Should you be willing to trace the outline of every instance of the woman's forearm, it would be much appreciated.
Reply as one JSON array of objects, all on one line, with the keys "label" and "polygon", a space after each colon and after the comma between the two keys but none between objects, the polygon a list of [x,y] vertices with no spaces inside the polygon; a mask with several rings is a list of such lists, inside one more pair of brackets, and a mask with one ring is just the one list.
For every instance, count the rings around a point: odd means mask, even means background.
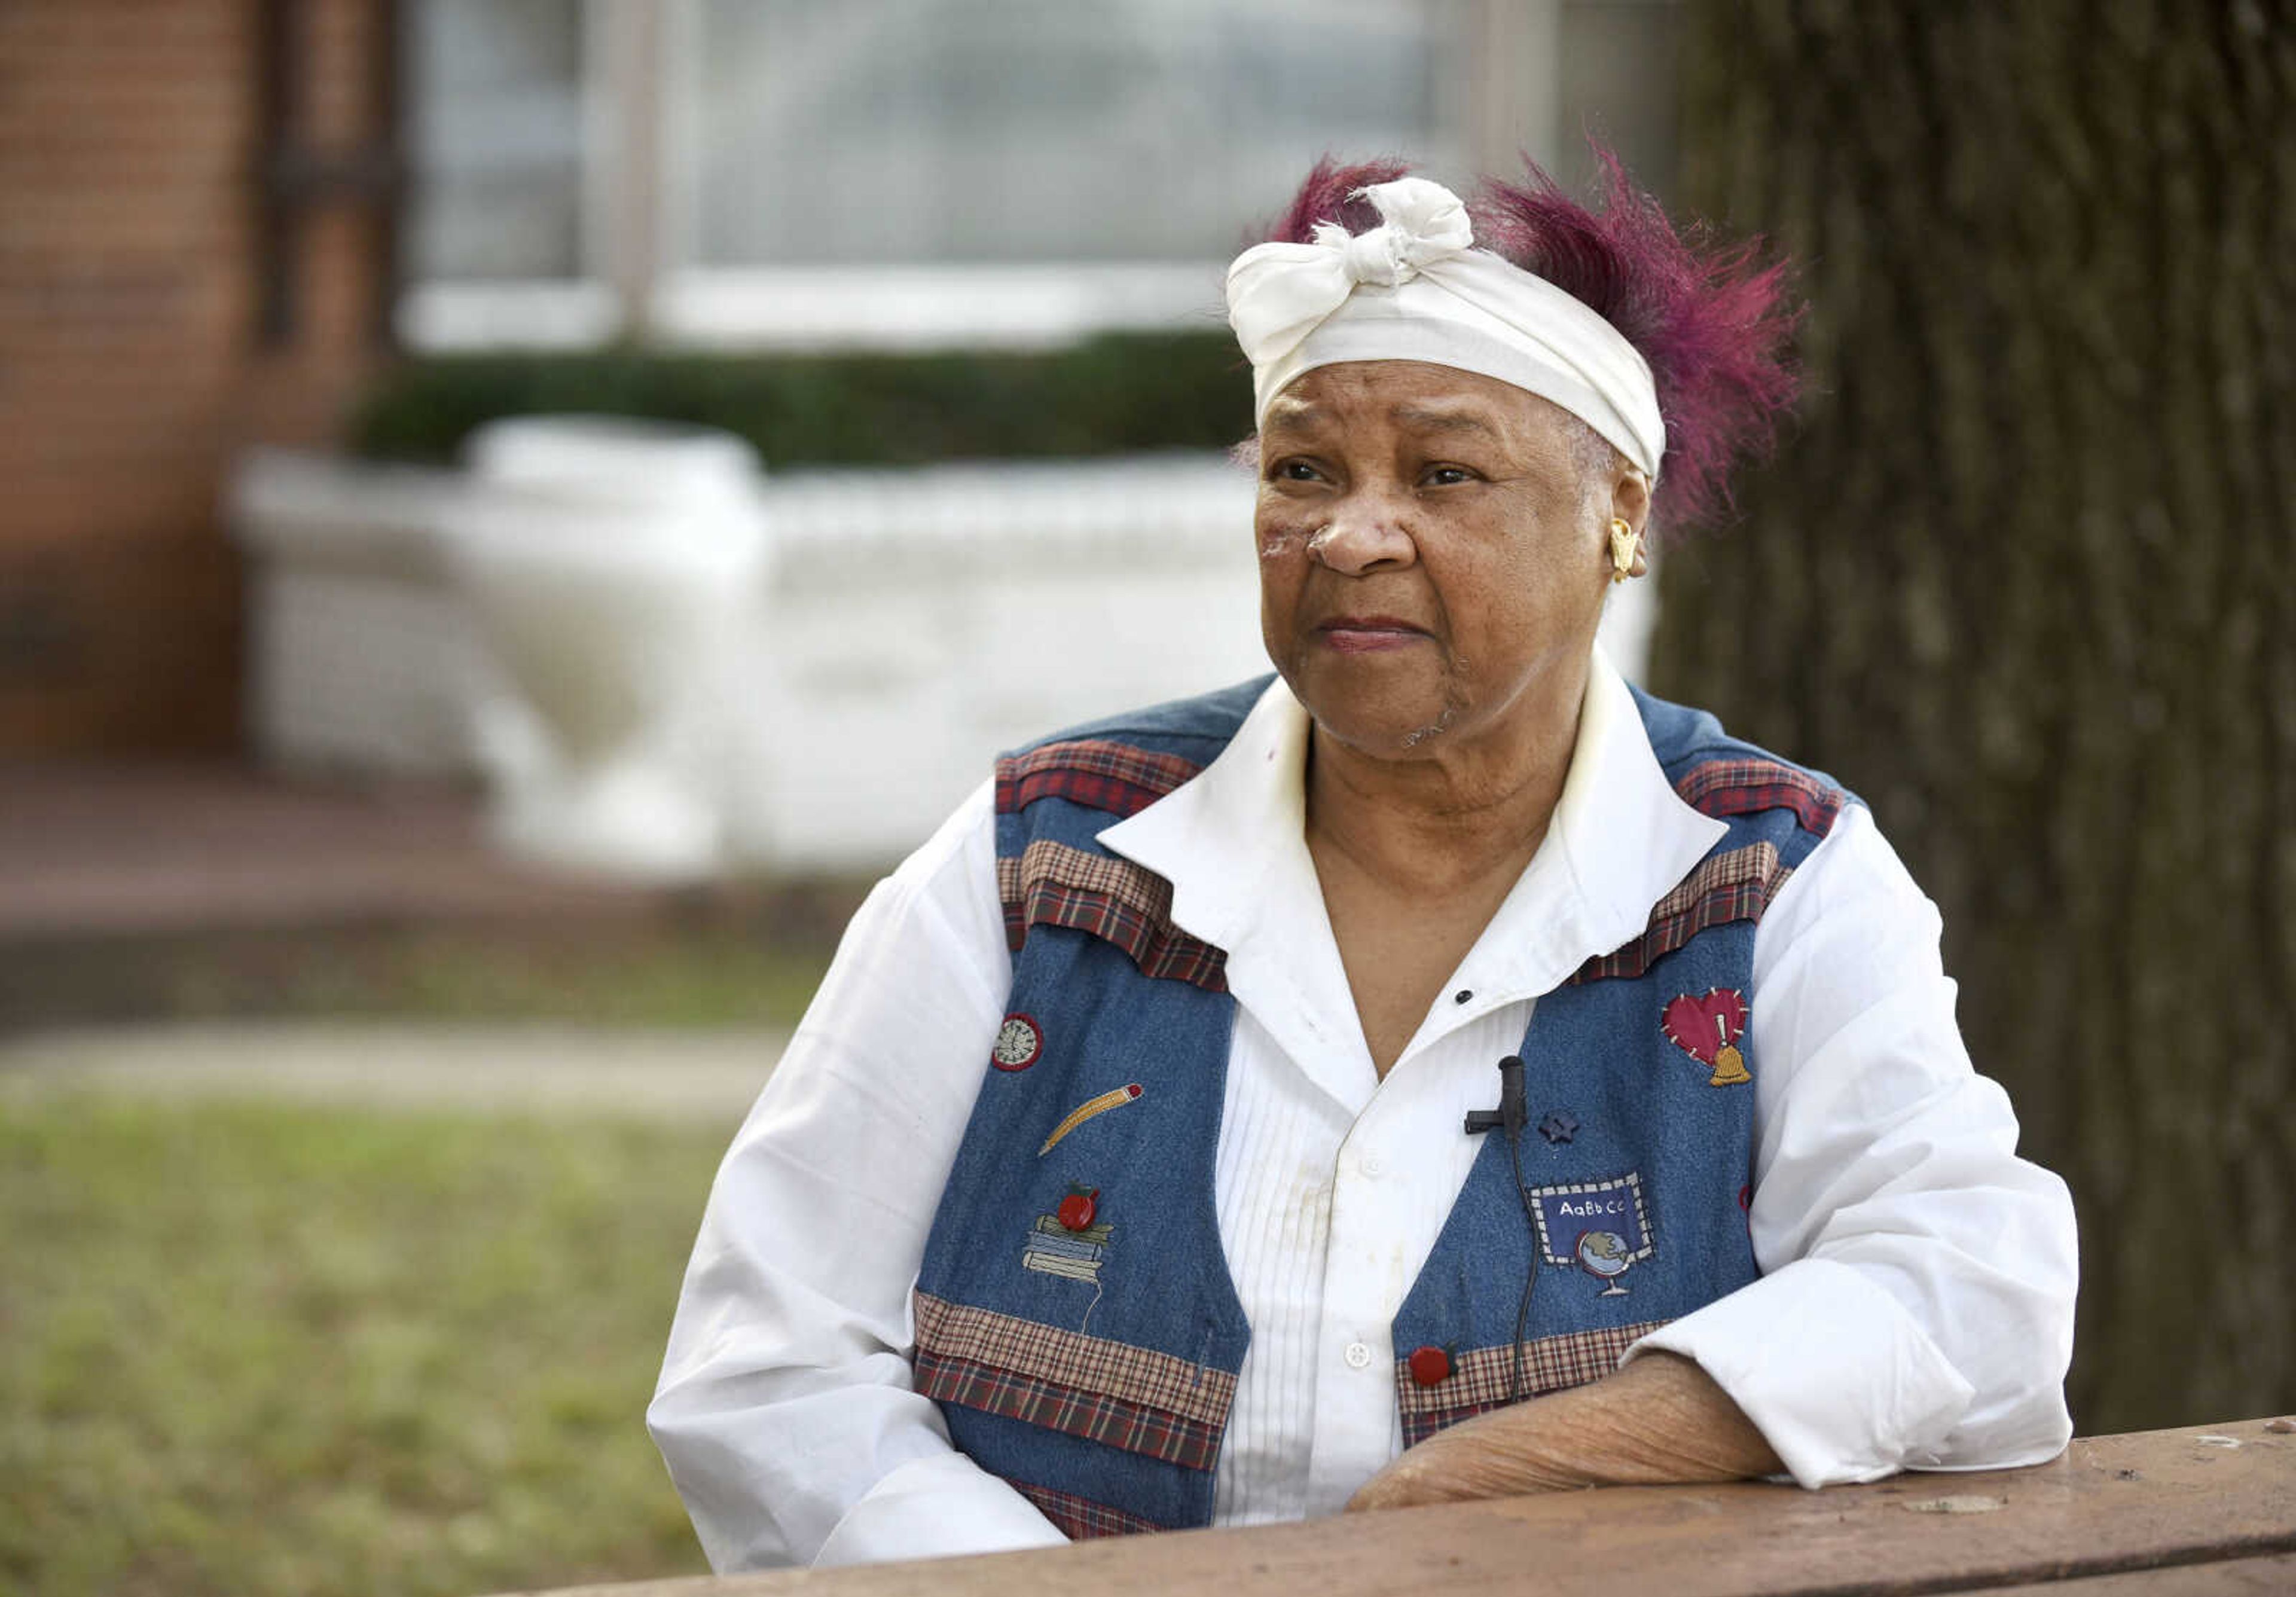
[{"label": "woman's forearm", "polygon": [[1670,1484],[1736,1479],[1779,1472],[1784,1466],[1760,1433],[1715,1382],[1694,1363],[1670,1354],[1652,1353],[1597,1382],[1499,1410],[1446,1430],[1403,1454],[1354,1496],[1349,1511],[1521,1495],[1594,1486]]}]

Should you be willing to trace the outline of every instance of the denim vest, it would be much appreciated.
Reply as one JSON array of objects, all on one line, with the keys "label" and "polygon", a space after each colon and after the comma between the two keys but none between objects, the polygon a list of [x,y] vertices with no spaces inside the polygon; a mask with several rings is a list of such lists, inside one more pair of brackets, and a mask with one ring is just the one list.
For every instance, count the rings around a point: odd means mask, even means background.
[{"label": "denim vest", "polygon": [[[1219,755],[1268,684],[1263,680],[1079,728],[998,760],[996,850],[1013,976],[1012,997],[927,1244],[914,1294],[916,1388],[939,1403],[955,1445],[1019,1489],[1073,1537],[1210,1524],[1219,1448],[1250,1331],[1226,1265],[1214,1206],[1214,1169],[1234,1011],[1221,952],[1171,923],[1169,882],[1096,844],[1096,833],[1175,790]],[[1759,1274],[1749,1242],[1754,1069],[1747,1028],[1759,917],[1848,799],[1833,783],[1726,736],[1712,717],[1636,693],[1634,700],[1660,766],[1684,800],[1729,828],[1703,860],[1653,907],[1645,930],[1538,1000],[1522,1045],[1529,1122],[1518,1144],[1528,1216],[1506,1139],[1490,1133],[1393,1327],[1398,1407],[1406,1445],[1506,1402],[1602,1378],[1637,1338],[1749,1282]],[[1537,1273],[1523,1347],[1513,1341],[1525,1273]]]}]

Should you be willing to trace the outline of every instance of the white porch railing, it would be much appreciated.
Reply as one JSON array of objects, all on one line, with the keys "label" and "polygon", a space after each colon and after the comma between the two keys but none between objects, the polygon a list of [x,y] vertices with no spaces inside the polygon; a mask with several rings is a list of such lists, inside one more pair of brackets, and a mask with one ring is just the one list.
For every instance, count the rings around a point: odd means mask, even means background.
[{"label": "white porch railing", "polygon": [[[1249,474],[1217,455],[980,463],[900,470],[815,470],[769,478],[761,487],[775,553],[727,695],[735,711],[720,771],[738,862],[781,869],[880,868],[916,845],[988,772],[994,751],[1090,717],[1230,683],[1268,669],[1259,639]],[[253,626],[249,710],[258,749],[279,767],[339,774],[452,775],[477,771],[473,708],[503,688],[449,577],[443,528],[465,485],[462,474],[261,451],[246,457],[231,489],[230,518],[250,557]],[[1613,656],[1633,675],[1642,660],[1648,583],[1620,589],[1605,628]]]}]

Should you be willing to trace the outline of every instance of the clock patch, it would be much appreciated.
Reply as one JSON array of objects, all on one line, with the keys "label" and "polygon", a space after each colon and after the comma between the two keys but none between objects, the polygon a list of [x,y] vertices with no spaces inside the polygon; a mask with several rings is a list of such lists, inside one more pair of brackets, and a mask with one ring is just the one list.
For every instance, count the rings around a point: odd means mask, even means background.
[{"label": "clock patch", "polygon": [[1022,1071],[1036,1062],[1042,1053],[1043,1037],[1040,1027],[1032,1016],[1015,1011],[1004,1018],[993,1046],[991,1062],[997,1069],[1010,1073]]}]

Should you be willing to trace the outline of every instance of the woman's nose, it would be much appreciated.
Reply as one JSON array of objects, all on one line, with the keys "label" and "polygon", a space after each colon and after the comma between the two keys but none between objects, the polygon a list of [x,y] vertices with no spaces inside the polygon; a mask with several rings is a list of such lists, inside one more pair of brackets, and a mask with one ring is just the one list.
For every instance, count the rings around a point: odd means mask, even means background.
[{"label": "woman's nose", "polygon": [[1415,557],[1415,546],[1398,506],[1377,495],[1351,495],[1338,506],[1332,519],[1309,539],[1308,552],[1323,564],[1345,575],[1360,575],[1386,567],[1409,564]]}]

